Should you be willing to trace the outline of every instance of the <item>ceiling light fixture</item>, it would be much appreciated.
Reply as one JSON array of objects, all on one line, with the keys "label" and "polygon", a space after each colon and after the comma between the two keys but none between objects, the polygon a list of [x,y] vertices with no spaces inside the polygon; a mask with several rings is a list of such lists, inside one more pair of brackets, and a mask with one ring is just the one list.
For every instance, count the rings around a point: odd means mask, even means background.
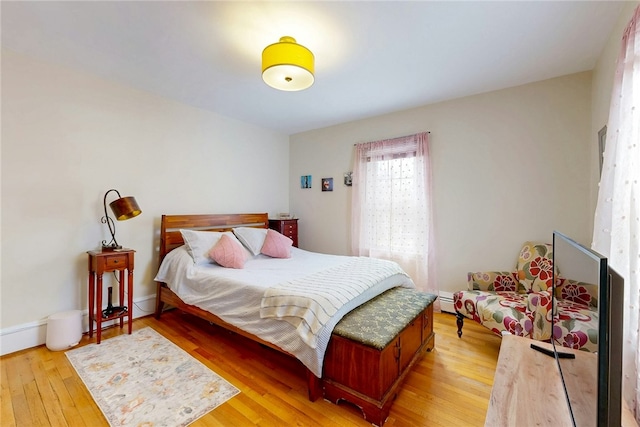
[{"label": "ceiling light fixture", "polygon": [[278,43],[271,44],[264,49],[262,55],[262,76],[265,83],[274,88],[286,91],[297,91],[305,89],[311,86],[314,82],[314,55],[309,49],[297,43],[293,37],[285,36],[280,38]]}]

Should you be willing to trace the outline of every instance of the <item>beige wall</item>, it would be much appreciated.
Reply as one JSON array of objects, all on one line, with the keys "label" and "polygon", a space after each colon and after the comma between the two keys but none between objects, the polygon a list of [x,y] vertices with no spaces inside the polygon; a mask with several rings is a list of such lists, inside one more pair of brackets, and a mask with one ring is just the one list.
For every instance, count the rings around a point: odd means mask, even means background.
[{"label": "beige wall", "polygon": [[42,341],[44,328],[38,328],[50,314],[73,309],[87,310],[87,250],[96,249],[109,232],[99,219],[103,216],[103,196],[110,187],[136,197],[143,211],[141,216],[116,224],[119,243],[136,250],[134,299],[141,306],[153,307],[159,222],[161,214],[188,213],[268,212],[272,214],[288,210],[288,136],[274,132],[161,98],[86,74],[38,61],[4,50],[2,54],[2,235],[1,307],[2,352],[7,353],[17,330],[36,328],[31,339]]},{"label": "beige wall", "polygon": [[[350,250],[350,188],[342,185],[342,174],[352,169],[353,143],[393,137],[429,130],[431,134],[435,226],[439,285],[441,290],[452,292],[466,287],[466,271],[489,269],[510,269],[514,266],[520,246],[526,239],[551,241],[553,229],[558,229],[585,243],[590,243],[592,210],[589,201],[591,156],[591,72],[586,72],[427,106],[410,110],[294,135],[290,138],[290,211],[300,218],[299,230],[301,247],[315,251],[348,254]],[[321,192],[318,180],[324,177],[334,177],[334,192]],[[299,176],[313,175],[313,189],[300,189]]]}]

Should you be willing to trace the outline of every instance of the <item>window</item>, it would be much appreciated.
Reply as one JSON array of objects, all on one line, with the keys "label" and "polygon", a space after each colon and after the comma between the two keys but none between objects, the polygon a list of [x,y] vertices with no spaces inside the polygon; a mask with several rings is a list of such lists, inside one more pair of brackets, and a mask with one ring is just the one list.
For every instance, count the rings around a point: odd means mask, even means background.
[{"label": "window", "polygon": [[421,133],[404,137],[360,144],[356,144],[353,175],[352,212],[352,254],[360,256],[368,256],[396,261],[411,277],[418,288],[437,292],[434,275],[431,210],[430,165],[428,151],[428,133]]},{"label": "window", "polygon": [[366,163],[367,186],[364,204],[364,210],[366,217],[363,222],[370,229],[371,237],[368,242],[364,242],[365,246],[377,251],[388,251],[393,254],[417,255],[425,252],[424,247],[424,233],[419,225],[424,223],[426,206],[418,194],[416,171],[419,167],[419,162],[414,152],[404,157],[394,158],[387,160],[372,160]]}]

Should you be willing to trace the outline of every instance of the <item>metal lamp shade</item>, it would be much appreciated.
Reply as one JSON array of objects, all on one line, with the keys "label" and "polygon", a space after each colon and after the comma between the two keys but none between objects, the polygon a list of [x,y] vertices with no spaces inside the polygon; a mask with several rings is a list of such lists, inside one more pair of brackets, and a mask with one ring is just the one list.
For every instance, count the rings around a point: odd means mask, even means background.
[{"label": "metal lamp shade", "polygon": [[139,206],[134,197],[128,196],[117,199],[109,204],[117,220],[120,221],[126,220],[138,216],[142,212]]}]

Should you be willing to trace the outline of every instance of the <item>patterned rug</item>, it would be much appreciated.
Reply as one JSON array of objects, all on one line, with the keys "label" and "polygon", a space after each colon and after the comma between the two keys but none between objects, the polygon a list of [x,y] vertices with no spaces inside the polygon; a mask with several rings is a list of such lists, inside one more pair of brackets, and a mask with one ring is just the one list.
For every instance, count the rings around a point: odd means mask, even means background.
[{"label": "patterned rug", "polygon": [[147,327],[126,335],[121,335],[104,341],[100,344],[92,344],[65,352],[68,358],[89,390],[111,426],[186,426],[237,394],[239,390],[151,328]]}]

